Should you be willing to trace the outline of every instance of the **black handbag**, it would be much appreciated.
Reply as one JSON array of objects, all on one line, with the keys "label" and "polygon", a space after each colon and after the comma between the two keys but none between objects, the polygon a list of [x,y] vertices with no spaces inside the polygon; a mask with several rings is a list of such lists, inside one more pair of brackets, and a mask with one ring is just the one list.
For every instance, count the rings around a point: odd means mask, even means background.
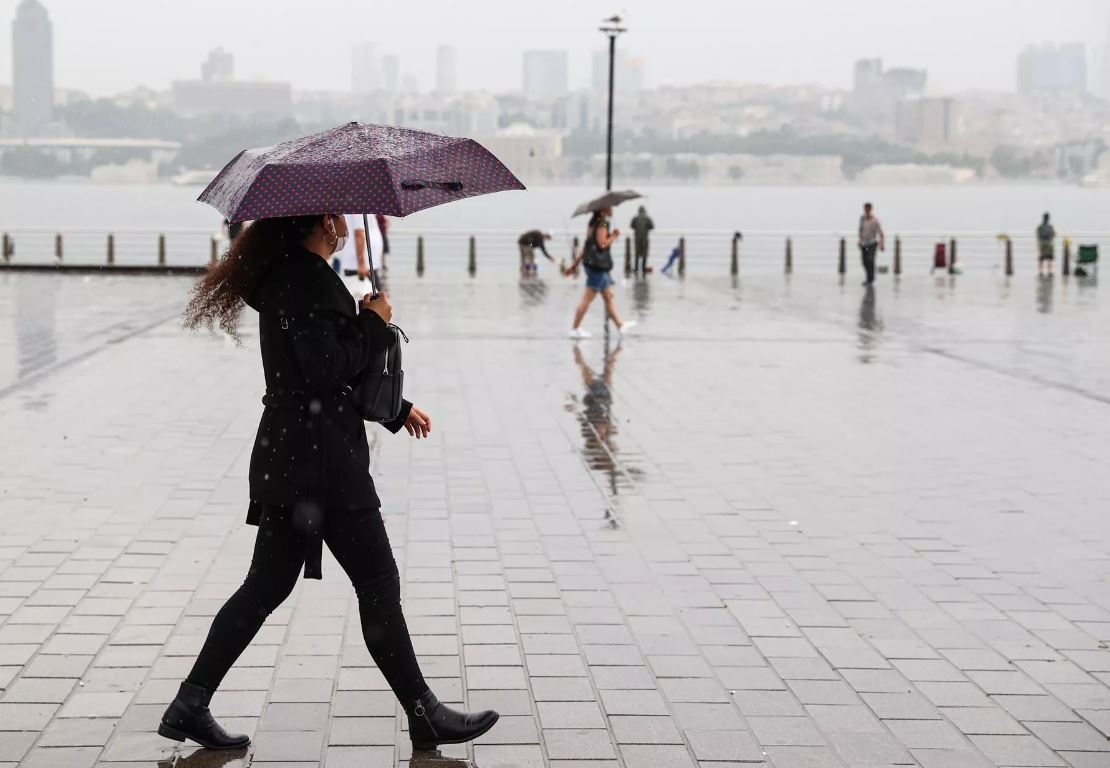
[{"label": "black handbag", "polygon": [[613,263],[610,249],[599,249],[596,242],[596,230],[591,229],[588,233],[587,240],[583,247],[583,253],[582,262],[584,266],[592,270],[603,272],[607,272],[611,271],[613,267]]},{"label": "black handbag", "polygon": [[390,324],[386,327],[390,339],[384,348],[362,372],[352,387],[351,395],[363,419],[372,422],[391,422],[398,418],[403,407],[403,379],[401,341],[408,342],[408,337],[398,326]]}]

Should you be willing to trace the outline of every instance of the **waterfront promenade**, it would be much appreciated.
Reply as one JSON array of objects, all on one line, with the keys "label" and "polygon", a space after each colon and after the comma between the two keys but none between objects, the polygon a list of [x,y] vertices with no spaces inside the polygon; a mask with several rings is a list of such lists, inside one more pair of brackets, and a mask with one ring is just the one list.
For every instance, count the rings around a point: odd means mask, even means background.
[{"label": "waterfront promenade", "polygon": [[[1110,419],[1109,305],[1091,282],[971,275],[881,279],[873,294],[860,287],[854,258],[845,285],[829,275],[661,278],[619,285],[618,307],[641,321],[634,338],[605,341],[598,304],[585,323],[596,338],[576,345],[564,337],[582,284],[552,276],[521,283],[510,273],[435,270],[418,282],[407,263],[390,287],[397,322],[413,341],[405,350],[407,395],[432,414],[435,434],[427,443],[372,430],[374,471],[404,581],[405,607],[427,677],[444,700],[499,709],[502,721],[477,743],[413,765],[537,768],[721,768],[764,764],[776,768],[1110,766],[1110,483],[1105,470]],[[305,582],[271,619],[213,700],[216,716],[255,739],[250,751],[215,756],[159,738],[153,730],[203,639],[212,615],[245,575],[255,529],[245,526],[247,465],[263,387],[252,317],[241,348],[217,335],[185,333],[177,320],[190,279],[0,272],[0,767],[95,766],[408,766],[410,753],[400,711],[362,644],[353,592],[335,561],[325,557],[323,582]]]}]

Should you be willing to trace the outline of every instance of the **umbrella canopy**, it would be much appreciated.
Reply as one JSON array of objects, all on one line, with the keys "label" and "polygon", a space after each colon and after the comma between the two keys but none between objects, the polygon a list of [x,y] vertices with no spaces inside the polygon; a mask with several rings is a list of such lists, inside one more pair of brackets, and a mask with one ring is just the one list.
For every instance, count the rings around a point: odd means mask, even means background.
[{"label": "umbrella canopy", "polygon": [[226,166],[197,198],[217,209],[229,222],[314,214],[372,213],[399,217],[448,202],[504,190],[524,190],[524,185],[494,156],[474,140],[403,128],[352,122],[335,128],[272,146],[243,151]]},{"label": "umbrella canopy", "polygon": [[626,190],[622,191],[611,191],[595,199],[581,205],[575,210],[573,216],[577,216],[601,210],[605,208],[616,206],[625,201],[643,197],[640,194],[632,190]]}]

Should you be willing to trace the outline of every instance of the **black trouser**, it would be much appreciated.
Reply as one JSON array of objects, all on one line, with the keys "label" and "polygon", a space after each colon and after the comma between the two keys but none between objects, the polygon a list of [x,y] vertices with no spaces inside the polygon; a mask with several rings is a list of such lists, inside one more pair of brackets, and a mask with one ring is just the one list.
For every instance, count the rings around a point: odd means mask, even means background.
[{"label": "black trouser", "polygon": [[[420,670],[401,608],[399,575],[380,511],[376,509],[329,512],[326,516],[323,539],[353,583],[357,594],[363,637],[373,659],[401,703],[414,701],[428,690]],[[305,558],[303,537],[293,526],[289,510],[269,506],[262,512],[250,570],[242,586],[233,594],[217,614],[187,682],[214,691],[259,630],[268,616],[289,596],[297,582]]]},{"label": "black trouser", "polygon": [[875,261],[878,244],[860,245],[862,262],[866,275],[866,279],[868,283],[874,282],[875,276]]},{"label": "black trouser", "polygon": [[645,244],[643,247],[637,246],[635,249],[635,253],[634,272],[640,274],[646,274],[646,266],[648,255],[648,248]]}]

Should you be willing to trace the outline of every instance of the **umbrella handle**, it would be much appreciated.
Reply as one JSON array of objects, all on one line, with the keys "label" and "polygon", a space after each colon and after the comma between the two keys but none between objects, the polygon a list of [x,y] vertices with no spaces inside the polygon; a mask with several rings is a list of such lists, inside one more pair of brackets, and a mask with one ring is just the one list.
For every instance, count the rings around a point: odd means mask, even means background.
[{"label": "umbrella handle", "polygon": [[364,227],[364,242],[373,296],[375,299],[380,292],[376,276],[376,272],[370,247],[368,214],[364,213],[362,215]]}]

